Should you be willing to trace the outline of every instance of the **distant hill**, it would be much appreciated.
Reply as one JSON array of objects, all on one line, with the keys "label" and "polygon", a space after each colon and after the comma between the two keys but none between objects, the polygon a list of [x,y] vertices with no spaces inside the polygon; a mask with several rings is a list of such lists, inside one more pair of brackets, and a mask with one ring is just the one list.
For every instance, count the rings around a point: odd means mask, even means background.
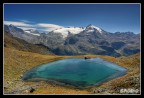
[{"label": "distant hill", "polygon": [[55,54],[50,51],[49,50],[46,46],[40,44],[34,45],[36,44],[31,44],[23,40],[13,36],[13,35],[7,32],[4,32],[4,47],[11,48],[22,51],[31,52],[42,54],[48,54],[53,55]]}]

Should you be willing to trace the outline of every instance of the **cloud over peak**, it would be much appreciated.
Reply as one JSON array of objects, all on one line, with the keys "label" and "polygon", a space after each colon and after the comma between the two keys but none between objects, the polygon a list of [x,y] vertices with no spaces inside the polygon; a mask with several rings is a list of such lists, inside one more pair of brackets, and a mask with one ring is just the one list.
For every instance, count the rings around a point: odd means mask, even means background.
[{"label": "cloud over peak", "polygon": [[4,21],[5,26],[6,25],[10,25],[11,24],[24,30],[32,29],[36,29],[41,31],[41,30],[49,32],[50,31],[55,30],[60,28],[64,28],[65,27],[53,24],[41,23],[31,24],[30,21],[24,20],[20,20],[22,21]]},{"label": "cloud over peak", "polygon": [[53,24],[40,23],[36,25],[39,27],[45,28],[46,31],[51,31],[59,28],[63,28],[65,27]]},{"label": "cloud over peak", "polygon": [[31,27],[32,25],[22,22],[12,21],[4,21],[4,24],[9,25],[11,24],[16,26],[21,27],[26,26]]}]

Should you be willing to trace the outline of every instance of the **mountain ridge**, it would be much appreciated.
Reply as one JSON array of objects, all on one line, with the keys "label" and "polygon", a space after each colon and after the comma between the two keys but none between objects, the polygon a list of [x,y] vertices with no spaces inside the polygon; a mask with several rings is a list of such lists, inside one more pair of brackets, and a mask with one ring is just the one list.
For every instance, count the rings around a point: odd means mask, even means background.
[{"label": "mountain ridge", "polygon": [[20,51],[31,52],[35,53],[44,54],[54,55],[55,54],[51,52],[47,47],[37,44],[38,45],[32,44],[31,44],[27,42],[26,41],[13,36],[13,35],[7,32],[5,32],[4,35],[4,47],[18,50]]},{"label": "mountain ridge", "polygon": [[[74,27],[66,28],[61,28],[56,30],[51,31],[48,33],[39,33],[37,30],[36,32],[29,30],[29,33],[28,33],[21,29],[14,26],[10,25],[9,26],[5,25],[4,30],[10,33],[14,36],[24,40],[32,44],[41,44],[47,47],[54,53],[58,55],[76,55],[89,54],[93,54],[108,55],[117,57],[118,56],[124,55],[126,56],[140,52],[140,34],[135,34],[132,32],[121,32],[111,33],[104,30],[100,28],[90,24],[85,28],[78,28]],[[63,31],[66,35],[66,36],[62,34]],[[61,29],[61,33],[59,30]],[[76,30],[80,30],[79,32]]]}]

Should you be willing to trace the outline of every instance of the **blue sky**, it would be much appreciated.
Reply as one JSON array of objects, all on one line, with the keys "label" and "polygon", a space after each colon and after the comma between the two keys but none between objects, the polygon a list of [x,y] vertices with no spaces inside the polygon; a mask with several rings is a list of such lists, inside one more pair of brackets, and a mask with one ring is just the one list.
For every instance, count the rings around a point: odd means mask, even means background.
[{"label": "blue sky", "polygon": [[29,28],[34,29],[36,28],[40,30],[47,30],[50,28],[64,27],[71,26],[81,27],[85,27],[90,24],[92,24],[110,32],[115,32],[119,31],[121,32],[130,31],[136,33],[140,33],[140,4],[4,4],[4,23],[7,24],[11,24],[15,25],[24,29],[28,29]]}]

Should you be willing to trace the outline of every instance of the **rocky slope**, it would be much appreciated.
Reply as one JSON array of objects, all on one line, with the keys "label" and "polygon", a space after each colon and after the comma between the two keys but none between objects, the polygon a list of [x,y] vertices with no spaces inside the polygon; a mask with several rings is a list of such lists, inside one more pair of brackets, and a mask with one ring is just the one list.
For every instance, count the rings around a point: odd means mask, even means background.
[{"label": "rocky slope", "polygon": [[38,31],[30,30],[25,31],[12,25],[7,26],[6,24],[4,30],[11,33],[14,36],[24,40],[32,44],[41,44],[48,47],[52,52],[58,55],[72,55],[91,54],[95,54],[106,55],[115,56],[117,57],[123,55],[127,56],[133,54],[140,52],[140,34],[135,34],[131,32],[121,32],[111,33],[104,30],[100,28],[93,25],[88,25],[87,27],[83,28],[77,27],[61,28],[51,31],[48,33],[39,33]]},{"label": "rocky slope", "polygon": [[40,44],[34,45],[36,44],[31,44],[23,40],[13,36],[13,35],[7,32],[4,32],[4,47],[18,50],[23,51],[31,52],[43,54],[48,54],[53,55],[55,54],[50,51],[49,50],[46,46]]}]

